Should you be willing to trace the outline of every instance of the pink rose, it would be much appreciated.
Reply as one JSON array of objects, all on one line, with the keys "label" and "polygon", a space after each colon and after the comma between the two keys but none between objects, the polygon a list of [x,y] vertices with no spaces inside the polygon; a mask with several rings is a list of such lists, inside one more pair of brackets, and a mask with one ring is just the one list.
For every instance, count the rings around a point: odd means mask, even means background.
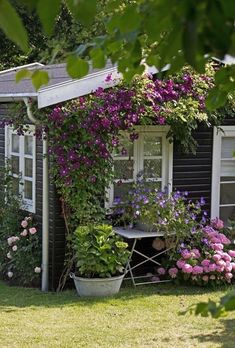
[{"label": "pink rose", "polygon": [[26,235],[27,237],[28,231],[27,233],[27,229],[24,229],[20,234],[20,235],[25,237]]},{"label": "pink rose", "polygon": [[226,265],[225,261],[221,260],[220,260],[216,262],[217,265],[221,267],[225,267]]},{"label": "pink rose", "polygon": [[158,274],[161,275],[165,275],[166,271],[163,267],[161,267],[157,269]]},{"label": "pink rose", "polygon": [[203,281],[208,282],[209,278],[207,275],[204,275],[202,278]]},{"label": "pink rose", "polygon": [[220,260],[221,260],[221,256],[219,254],[215,254],[213,257],[213,260],[217,262]]},{"label": "pink rose", "polygon": [[217,266],[217,267],[216,271],[220,273],[222,273],[224,270],[224,266]]},{"label": "pink rose", "polygon": [[234,271],[235,269],[235,263],[233,262],[231,262],[232,268]]},{"label": "pink rose", "polygon": [[210,262],[210,260],[206,259],[204,259],[201,263],[201,264],[204,268],[205,265],[206,267],[209,266]]},{"label": "pink rose", "polygon": [[29,233],[33,235],[33,233],[34,235],[37,231],[35,227],[33,227],[29,229]]},{"label": "pink rose", "polygon": [[209,273],[210,271],[209,272],[209,267],[208,266],[204,266],[203,268],[205,273]]},{"label": "pink rose", "polygon": [[193,269],[193,267],[189,264],[185,264],[182,269],[183,272],[186,273],[192,273]]},{"label": "pink rose", "polygon": [[226,262],[225,271],[227,272],[231,272],[233,268],[232,264],[230,262]]},{"label": "pink rose", "polygon": [[229,250],[228,253],[231,257],[235,257],[235,250]]},{"label": "pink rose", "polygon": [[17,245],[14,245],[12,248],[12,249],[14,252],[17,251]]},{"label": "pink rose", "polygon": [[21,223],[21,225],[24,229],[25,228],[28,226],[28,222],[25,220],[24,219]]}]

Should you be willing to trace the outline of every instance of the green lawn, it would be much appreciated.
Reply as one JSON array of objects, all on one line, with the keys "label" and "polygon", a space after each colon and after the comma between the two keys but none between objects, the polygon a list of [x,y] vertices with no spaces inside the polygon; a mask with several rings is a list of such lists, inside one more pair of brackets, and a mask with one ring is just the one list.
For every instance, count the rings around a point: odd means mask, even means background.
[{"label": "green lawn", "polygon": [[179,311],[186,309],[189,305],[209,298],[218,299],[224,291],[209,291],[205,289],[189,287],[179,287],[172,284],[148,286],[135,288],[123,288],[118,296],[104,299],[79,299],[74,291],[66,291],[60,294],[50,293],[44,294],[38,290],[10,287],[0,282],[0,348],[27,347],[61,347],[65,348],[70,347],[112,347],[165,347],[169,348],[212,347],[235,348],[235,314],[231,314],[227,317],[220,320],[209,318],[203,318],[188,314],[179,316]]}]

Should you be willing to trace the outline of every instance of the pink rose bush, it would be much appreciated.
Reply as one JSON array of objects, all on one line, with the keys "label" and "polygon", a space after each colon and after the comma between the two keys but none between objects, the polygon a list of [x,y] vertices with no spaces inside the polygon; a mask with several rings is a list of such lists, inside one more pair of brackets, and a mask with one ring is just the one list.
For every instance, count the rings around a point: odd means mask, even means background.
[{"label": "pink rose bush", "polygon": [[217,218],[213,220],[212,219],[209,225],[205,225],[192,234],[190,236],[186,241],[180,242],[178,247],[174,251],[170,263],[170,267],[166,267],[163,272],[162,268],[158,268],[158,275],[163,275],[167,274],[171,278],[180,281],[184,281],[199,285],[216,284],[231,283],[235,277],[235,250],[231,250],[231,241],[223,232],[225,231],[223,221]]},{"label": "pink rose bush", "polygon": [[32,216],[27,216],[20,222],[19,229],[14,235],[8,237],[6,242],[7,242],[8,249],[6,251],[6,275],[9,280],[20,285],[36,285],[39,280],[41,270],[40,266],[41,262],[41,248],[40,237],[38,232],[34,224]]}]

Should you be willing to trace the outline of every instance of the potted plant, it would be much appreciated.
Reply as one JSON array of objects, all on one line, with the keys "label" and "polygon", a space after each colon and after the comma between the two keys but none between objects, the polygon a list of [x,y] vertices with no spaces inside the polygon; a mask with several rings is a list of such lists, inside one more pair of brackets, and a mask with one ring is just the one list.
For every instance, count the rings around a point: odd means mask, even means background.
[{"label": "potted plant", "polygon": [[114,233],[112,226],[106,224],[98,225],[91,224],[86,226],[79,226],[75,232],[74,246],[78,275],[73,273],[70,275],[73,279],[79,296],[108,296],[118,293],[124,276],[124,271],[130,254],[128,250],[127,251],[128,244],[122,241],[121,237]]}]

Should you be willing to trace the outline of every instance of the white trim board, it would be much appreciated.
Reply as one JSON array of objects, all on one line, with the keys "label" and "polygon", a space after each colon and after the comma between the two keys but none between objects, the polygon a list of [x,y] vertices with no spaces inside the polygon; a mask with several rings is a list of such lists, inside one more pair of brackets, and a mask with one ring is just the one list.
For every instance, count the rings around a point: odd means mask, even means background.
[{"label": "white trim board", "polygon": [[213,142],[212,165],[212,173],[211,196],[211,217],[212,219],[218,217],[219,217],[220,199],[220,185],[221,163],[221,153],[222,137],[235,137],[235,126],[222,126],[220,131],[215,127],[214,126],[213,133]]}]

